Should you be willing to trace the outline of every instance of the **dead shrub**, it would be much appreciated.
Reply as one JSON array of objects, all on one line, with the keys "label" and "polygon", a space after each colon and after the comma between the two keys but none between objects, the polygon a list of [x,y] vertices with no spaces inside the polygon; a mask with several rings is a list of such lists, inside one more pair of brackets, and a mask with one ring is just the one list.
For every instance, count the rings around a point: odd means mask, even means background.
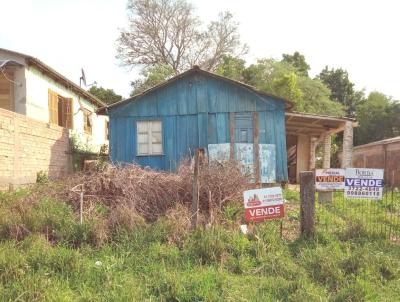
[{"label": "dead shrub", "polygon": [[100,247],[108,240],[109,236],[109,225],[107,220],[105,219],[97,219],[93,227],[94,235],[94,242],[97,247]]},{"label": "dead shrub", "polygon": [[167,211],[165,218],[166,223],[171,230],[172,230],[168,236],[168,243],[171,244],[181,245],[186,237],[190,230],[191,223],[190,218],[191,220],[191,214],[188,207],[182,204],[176,204],[176,206]]},{"label": "dead shrub", "polygon": [[[153,222],[161,218],[162,222],[172,231],[168,233],[168,242],[179,244],[183,241],[190,228],[193,176],[193,168],[188,161],[183,161],[175,174],[147,169],[134,164],[121,166],[106,165],[104,169],[75,173],[56,183],[39,184],[32,188],[31,193],[24,199],[24,203],[33,205],[44,198],[55,200],[65,201],[71,205],[77,215],[80,207],[79,195],[70,190],[80,184],[84,184],[84,221],[90,221],[95,224],[90,232],[82,228],[75,237],[79,240],[85,237],[87,232],[91,233],[93,244],[99,246],[120,230],[131,232],[138,228],[146,226],[146,222]],[[199,175],[199,223],[205,225],[211,222],[219,221],[222,216],[223,209],[228,202],[237,201],[241,202],[243,190],[249,187],[248,182],[248,176],[242,174],[240,168],[237,163],[232,161],[224,163],[214,162],[204,163],[201,167]],[[12,229],[13,237],[25,236],[24,230],[20,224],[15,224],[16,229]]]},{"label": "dead shrub", "polygon": [[116,207],[115,207],[110,210],[109,222],[110,226],[113,231],[117,231],[122,229],[130,232],[134,230],[139,227],[144,227],[146,224],[144,218],[139,215],[134,209],[125,205],[121,205]]}]

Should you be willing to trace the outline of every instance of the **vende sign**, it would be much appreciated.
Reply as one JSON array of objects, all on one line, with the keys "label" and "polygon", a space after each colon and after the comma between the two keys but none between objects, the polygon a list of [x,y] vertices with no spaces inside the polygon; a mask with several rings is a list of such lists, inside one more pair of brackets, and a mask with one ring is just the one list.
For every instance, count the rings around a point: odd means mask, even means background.
[{"label": "vende sign", "polygon": [[260,222],[265,220],[281,218],[284,217],[284,202],[282,193],[282,189],[279,187],[271,187],[273,188],[268,188],[249,190],[244,192],[245,221],[250,222]]},{"label": "vende sign", "polygon": [[315,181],[316,189],[320,191],[328,190],[343,190],[345,187],[345,170],[343,169],[316,169],[315,176]]},{"label": "vende sign", "polygon": [[382,199],[384,183],[384,170],[382,169],[351,168],[347,168],[345,172],[345,197],[351,198]]}]

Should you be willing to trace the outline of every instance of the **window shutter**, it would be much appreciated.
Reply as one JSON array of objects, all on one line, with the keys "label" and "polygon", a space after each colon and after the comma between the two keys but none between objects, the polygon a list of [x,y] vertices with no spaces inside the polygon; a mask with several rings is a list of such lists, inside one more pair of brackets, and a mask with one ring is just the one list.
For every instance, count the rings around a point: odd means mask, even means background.
[{"label": "window shutter", "polygon": [[65,124],[66,128],[72,129],[73,127],[73,99],[71,98],[64,100],[65,106],[65,119],[66,123]]},{"label": "window shutter", "polygon": [[48,98],[49,116],[49,122],[51,123],[58,124],[58,95],[54,92],[50,90],[48,90]]},{"label": "window shutter", "polygon": [[66,116],[65,114],[66,110],[65,99],[59,96],[58,97],[58,125],[64,127],[66,127]]}]

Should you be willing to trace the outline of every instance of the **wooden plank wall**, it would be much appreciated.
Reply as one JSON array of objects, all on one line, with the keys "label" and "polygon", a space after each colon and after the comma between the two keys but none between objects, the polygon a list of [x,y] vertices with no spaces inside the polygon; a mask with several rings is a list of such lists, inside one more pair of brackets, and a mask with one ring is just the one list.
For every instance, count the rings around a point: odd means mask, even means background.
[{"label": "wooden plank wall", "polygon": [[[253,127],[260,130],[257,134],[259,143],[276,144],[277,164],[276,171],[277,181],[287,181],[287,169],[284,103],[278,100],[258,95],[243,88],[224,81],[197,75],[191,75],[133,101],[109,109],[110,123],[110,140],[111,158],[113,162],[130,163],[135,162],[141,165],[168,171],[174,171],[181,159],[193,155],[196,148],[207,148],[208,144],[229,143],[233,149],[235,132],[235,115],[242,113],[253,114]],[[163,146],[164,154],[159,156],[136,156],[136,122],[140,120],[153,120],[162,120],[163,134]],[[235,154],[232,149],[231,154]]]}]

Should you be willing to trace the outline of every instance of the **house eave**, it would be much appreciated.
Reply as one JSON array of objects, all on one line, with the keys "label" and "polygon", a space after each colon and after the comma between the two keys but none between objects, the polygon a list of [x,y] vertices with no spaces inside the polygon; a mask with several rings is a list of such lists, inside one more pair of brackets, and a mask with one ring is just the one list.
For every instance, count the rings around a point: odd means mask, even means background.
[{"label": "house eave", "polygon": [[2,48],[0,50],[20,57],[24,59],[27,66],[34,66],[40,71],[47,75],[54,80],[79,95],[85,98],[97,107],[103,107],[107,105],[93,95],[76,84],[49,66],[38,59],[29,55],[14,51]]},{"label": "house eave", "polygon": [[57,82],[58,82],[64,86],[90,101],[94,105],[97,107],[103,107],[107,105],[101,101],[85,90],[70,80],[36,58],[31,57],[26,59],[27,65],[36,67],[40,71],[44,73],[50,77]]}]

